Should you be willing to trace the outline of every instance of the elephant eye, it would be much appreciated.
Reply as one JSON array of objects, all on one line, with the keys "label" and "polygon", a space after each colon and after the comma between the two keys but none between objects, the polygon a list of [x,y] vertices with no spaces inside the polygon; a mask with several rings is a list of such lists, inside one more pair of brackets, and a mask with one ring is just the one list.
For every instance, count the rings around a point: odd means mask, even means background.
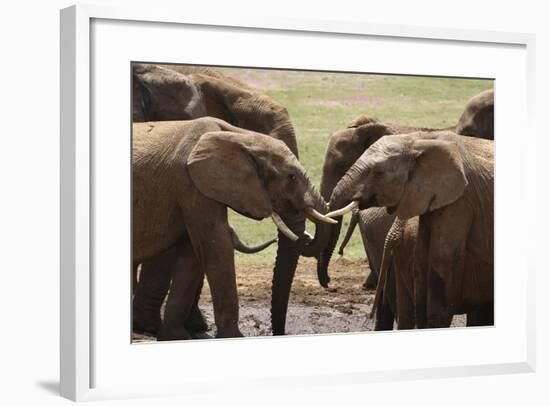
[{"label": "elephant eye", "polygon": [[296,182],[297,180],[297,178],[295,174],[289,174],[288,176],[288,180],[291,182]]},{"label": "elephant eye", "polygon": [[379,178],[383,176],[384,174],[384,173],[383,169],[379,168],[375,168],[373,171],[373,173],[374,177]]}]

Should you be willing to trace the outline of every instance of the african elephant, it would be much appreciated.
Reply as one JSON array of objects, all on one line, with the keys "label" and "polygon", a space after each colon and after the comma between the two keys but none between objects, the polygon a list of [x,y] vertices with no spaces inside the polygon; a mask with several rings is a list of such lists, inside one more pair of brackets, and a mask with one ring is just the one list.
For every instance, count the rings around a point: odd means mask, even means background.
[{"label": "african elephant", "polygon": [[[284,107],[268,96],[260,93],[244,84],[210,68],[168,65],[164,66],[137,64],[133,64],[133,122],[192,119],[204,116],[216,117],[241,128],[265,134],[284,142],[298,159],[298,151],[295,133],[287,111]],[[311,242],[305,233],[305,219],[303,213],[283,213],[282,218],[292,231],[300,237],[299,243],[294,243],[279,232],[278,247],[273,276],[271,312],[273,335],[284,334],[289,295],[299,255],[316,256],[329,236],[330,226],[326,224],[316,226],[315,238]],[[162,258],[152,258],[142,265],[142,273],[144,289],[137,289],[137,302],[148,304],[134,309],[134,315],[143,320],[140,324],[154,326],[158,324],[160,304],[165,295],[168,283],[159,284],[154,276],[163,274],[158,268],[175,268],[177,259],[173,250]],[[206,326],[199,313],[193,323],[196,330],[202,330]]]},{"label": "african elephant", "polygon": [[471,98],[467,103],[465,109],[458,122],[456,128],[456,132],[459,134],[494,140],[494,90],[487,90]]},{"label": "african elephant", "polygon": [[[376,330],[391,329],[395,319],[398,329],[413,329],[416,325],[416,307],[415,300],[416,296],[415,277],[415,257],[418,229],[418,216],[402,221],[394,216],[386,216],[394,219],[383,241],[382,256],[379,271],[379,278],[376,282],[376,291],[374,303],[371,312],[371,317],[376,316]],[[376,209],[386,210],[382,208],[372,208],[359,212],[361,213]]]},{"label": "african elephant", "polygon": [[[331,135],[326,150],[321,181],[321,196],[328,201],[337,183],[347,171],[363,153],[368,148],[382,137],[386,135],[405,133],[418,130],[427,131],[437,131],[432,129],[413,127],[404,125],[383,123],[366,116],[359,116],[348,125],[345,129],[338,131]],[[346,241],[350,237],[355,224],[359,223],[362,237],[371,270],[365,285],[376,286],[381,261],[384,238],[393,221],[393,216],[389,216],[385,211],[378,208],[372,208],[366,211],[355,211],[346,235]],[[342,222],[342,217],[337,217],[338,223],[334,228],[329,242],[321,254],[317,266],[317,272],[323,279],[328,279],[328,266],[337,243]]]},{"label": "african elephant", "polygon": [[[433,131],[438,130],[394,124],[382,123],[372,118],[362,115],[353,120],[345,129],[338,131],[331,135],[327,146],[323,168],[321,183],[321,196],[328,201],[337,183],[363,152],[382,137],[387,135],[411,132],[416,130]],[[363,287],[368,288],[376,287],[382,258],[384,239],[394,220],[394,216],[388,215],[383,208],[374,207],[366,210],[355,210],[346,234],[346,242],[353,232],[354,225],[358,223],[369,264],[371,270]],[[393,319],[405,320],[405,317],[397,317],[397,291],[404,292],[404,290],[392,285],[388,289],[388,297],[387,306],[379,306],[376,321],[376,330],[393,329]],[[323,251],[317,264],[318,273],[321,277],[328,278],[328,266],[339,236],[342,220],[342,216],[337,216],[338,224],[335,226],[329,242]],[[389,277],[390,285],[393,281],[393,270]],[[408,328],[410,324],[402,322],[402,328]],[[402,303],[406,300],[402,298],[398,301]]]},{"label": "african elephant", "polygon": [[212,294],[217,337],[242,337],[238,325],[238,301],[234,269],[233,242],[227,219],[227,207],[243,215],[258,220],[271,216],[282,235],[292,243],[300,238],[285,223],[283,218],[296,218],[300,212],[316,221],[335,222],[319,213],[327,211],[328,207],[310,182],[295,155],[284,143],[269,136],[241,129],[218,119],[209,117],[188,121],[134,123],[133,128],[133,251],[134,273],[138,264],[176,246],[184,263],[172,275],[172,283],[166,306],[165,316],[158,334],[158,340],[183,339],[191,337],[181,321],[187,319],[199,286],[206,274]]},{"label": "african elephant", "polygon": [[414,264],[414,274],[416,321],[418,327],[449,327],[453,314],[468,313],[468,325],[492,325],[493,319],[493,141],[462,136],[449,131],[437,131],[385,136],[366,150],[336,185],[330,200],[330,208],[338,211],[327,216],[339,215],[355,206],[362,210],[372,207],[385,207],[388,213],[396,215],[394,234],[401,237],[406,221],[419,215]]},{"label": "african elephant", "polygon": [[235,126],[268,135],[281,140],[297,155],[296,137],[286,109],[273,99],[252,89],[248,86],[213,69],[187,66],[163,66],[147,64],[133,64],[133,93],[133,122],[187,120],[207,116],[219,118]]},{"label": "african elephant", "polygon": [[[321,193],[327,201],[336,182],[355,161],[362,152],[377,139],[373,129],[363,126],[370,123],[376,123],[376,121],[365,116],[359,116],[345,129],[337,132],[332,135],[328,146],[324,164],[322,186],[326,183],[328,187],[321,187]],[[370,262],[375,264],[372,270],[363,286],[367,289],[376,287],[381,256],[381,250],[383,238],[389,229],[391,221],[380,222],[375,208],[373,212],[366,212],[360,213],[357,209],[353,212],[350,223],[339,249],[339,254],[343,255],[344,249],[352,235],[355,227],[358,223],[366,252],[379,252],[378,259]],[[493,139],[494,103],[494,90],[487,90],[471,98],[467,103],[465,109],[456,125],[445,129],[454,131],[458,134],[474,136],[478,138]],[[436,129],[421,128],[392,124],[379,124],[386,127],[385,131],[381,128],[383,135],[405,133],[415,131],[436,131]],[[372,236],[370,243],[366,237],[368,233]],[[330,258],[329,254],[324,254],[325,258]],[[367,248],[371,244],[376,244],[369,249]],[[334,246],[330,245],[331,250],[331,254]],[[336,244],[333,238],[330,242]]]}]

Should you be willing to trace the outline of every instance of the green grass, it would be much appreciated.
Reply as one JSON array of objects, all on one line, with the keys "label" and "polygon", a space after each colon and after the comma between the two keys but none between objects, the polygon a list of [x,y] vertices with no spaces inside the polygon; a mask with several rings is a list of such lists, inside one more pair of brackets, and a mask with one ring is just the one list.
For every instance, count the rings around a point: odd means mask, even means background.
[{"label": "green grass", "polygon": [[[425,127],[445,127],[455,124],[469,98],[493,86],[492,80],[480,80],[420,77],[312,72],[300,72],[227,68],[222,70],[228,75],[236,78],[273,97],[287,108],[296,131],[301,161],[315,185],[319,186],[326,144],[331,133],[344,127],[358,115],[365,114],[383,121]],[[230,212],[230,221],[237,231],[242,240],[250,244],[255,244],[276,236],[276,228],[269,219],[258,222]],[[251,255],[236,254],[236,263],[272,264],[275,257],[276,244],[260,253]],[[346,249],[346,257],[352,259],[365,257],[358,229]],[[345,217],[341,239],[349,222],[349,217]],[[308,223],[308,231],[313,232],[314,226]]]}]

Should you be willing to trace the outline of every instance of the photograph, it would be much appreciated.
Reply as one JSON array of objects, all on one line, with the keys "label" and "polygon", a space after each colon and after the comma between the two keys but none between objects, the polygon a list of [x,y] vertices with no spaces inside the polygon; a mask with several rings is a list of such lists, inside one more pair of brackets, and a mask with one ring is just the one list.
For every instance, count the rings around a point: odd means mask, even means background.
[{"label": "photograph", "polygon": [[130,63],[131,87],[131,215],[132,343],[180,340],[295,335],[362,333],[387,330],[486,327],[494,326],[494,78],[399,75],[376,72],[341,72],[248,67],[206,66],[135,61]]}]

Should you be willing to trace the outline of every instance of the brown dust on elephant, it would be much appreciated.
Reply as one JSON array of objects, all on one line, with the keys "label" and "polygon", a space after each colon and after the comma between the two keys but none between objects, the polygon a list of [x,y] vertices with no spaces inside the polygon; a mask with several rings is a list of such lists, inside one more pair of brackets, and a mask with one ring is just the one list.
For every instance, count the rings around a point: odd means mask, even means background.
[{"label": "brown dust on elephant", "polygon": [[227,219],[227,207],[245,216],[258,220],[271,217],[283,235],[292,242],[300,238],[287,226],[282,218],[303,213],[317,221],[334,222],[319,213],[327,211],[327,205],[312,185],[293,152],[282,142],[271,137],[235,127],[221,120],[208,117],[189,121],[137,123],[133,125],[133,251],[134,273],[138,264],[176,246],[179,256],[184,263],[174,271],[163,320],[158,335],[159,340],[187,339],[192,337],[181,321],[187,319],[196,297],[197,290],[206,274],[212,294],[217,337],[241,337],[238,325],[238,301],[234,265],[233,238]]},{"label": "brown dust on elephant", "polygon": [[[414,131],[420,128],[405,125],[382,123],[366,116],[359,116],[344,129],[331,134],[327,147],[323,167],[321,183],[321,196],[328,201],[337,183],[362,154],[366,150],[383,136]],[[349,239],[354,229],[354,223],[358,222],[363,242],[371,271],[364,285],[365,288],[376,287],[382,256],[385,237],[393,222],[395,216],[387,214],[385,209],[376,207],[365,210],[355,210],[345,238]],[[378,306],[375,329],[379,330],[392,329],[394,321],[397,318],[399,328],[412,328],[409,317],[398,317],[397,303],[404,304],[405,298],[397,299],[396,294],[406,294],[405,290],[394,285],[393,272],[389,272],[388,299],[383,306]],[[338,223],[334,228],[329,243],[325,248],[320,256],[317,266],[318,273],[328,279],[328,267],[339,237],[342,220],[342,216],[335,216]],[[406,258],[411,252],[402,252],[400,256]],[[403,245],[402,250],[411,250],[410,245]],[[424,131],[437,131],[439,130],[423,128]]]},{"label": "brown dust on elephant", "polygon": [[[168,65],[164,66],[134,64],[133,69],[133,122],[156,120],[182,120],[208,116],[220,118],[238,127],[269,135],[284,142],[298,159],[298,152],[295,132],[286,109],[274,100],[242,83],[210,68]],[[314,241],[305,234],[305,217],[301,212],[294,215],[284,213],[283,220],[300,239],[296,244],[279,231],[278,246],[273,273],[271,314],[272,318],[272,330],[274,335],[284,334],[289,295],[299,256],[316,256],[329,237],[330,225],[317,225]],[[134,325],[140,325],[140,329],[155,334],[160,322],[160,306],[170,284],[169,270],[178,268],[176,253],[173,249],[146,261],[142,266],[142,280],[138,286],[134,301]],[[197,307],[186,322],[191,329],[202,331],[207,327]]]},{"label": "brown dust on elephant", "polygon": [[[417,131],[435,131],[459,129],[459,134],[468,135],[461,131],[468,130],[476,137],[492,139],[493,101],[493,93],[490,89],[469,100],[457,125],[444,129],[421,128],[403,125],[380,123],[376,120],[365,116],[360,116],[350,123],[346,128],[331,135],[325,155],[321,185],[321,195],[328,200],[336,184],[362,153],[382,136]],[[339,255],[343,255],[344,249],[358,224],[371,271],[363,286],[366,289],[376,288],[381,266],[384,240],[396,216],[388,215],[383,208],[370,208],[366,210],[354,209],[348,228],[339,249]],[[376,329],[392,329],[394,318],[399,328],[413,328],[415,323],[405,303],[411,302],[411,279],[396,281],[392,263],[386,282],[386,295],[388,299],[383,306],[378,307],[376,321]],[[412,257],[415,247],[415,236],[411,234],[415,232],[417,223],[406,228],[405,244],[396,247],[394,258],[403,268],[400,273],[410,275],[412,264],[407,258]],[[328,273],[328,265],[338,239],[341,223],[340,216],[338,226],[322,256],[324,260],[318,262],[318,273]],[[466,127],[462,124],[466,121],[479,124]],[[408,282],[405,286],[398,284]]]},{"label": "brown dust on elephant", "polygon": [[[486,90],[469,99],[456,125],[445,129],[452,130],[458,134],[494,140],[494,90]],[[343,172],[340,167],[350,168],[356,158],[358,151],[364,151],[364,146],[354,134],[345,130],[336,132],[332,135],[325,159],[324,177],[333,178],[331,184],[334,184],[334,174]],[[346,246],[353,234],[355,227],[359,224],[363,241],[365,241],[365,234],[364,225],[370,223],[370,216],[355,209],[338,252],[342,256]],[[412,131],[434,131],[443,129],[432,129],[407,126],[396,124],[383,124],[388,127],[386,134],[406,133]],[[335,146],[340,139],[346,139],[354,148],[349,147],[342,153],[330,162],[329,150]],[[377,121],[364,116],[360,116],[350,123],[347,128],[358,128],[358,124]],[[365,288],[376,288],[376,274],[370,274],[369,278],[365,283]],[[388,228],[391,222],[387,222]],[[377,215],[373,214],[376,220]],[[327,200],[329,197],[324,196]]]},{"label": "brown dust on elephant", "polygon": [[386,241],[386,250],[392,250],[402,241],[403,230],[409,220],[419,216],[414,263],[415,315],[417,327],[448,327],[454,314],[467,314],[467,325],[493,325],[493,256],[494,148],[493,141],[462,136],[449,131],[439,131],[385,136],[366,150],[338,183],[331,196],[330,207],[335,209],[356,206],[363,210],[372,207],[383,207],[397,218],[391,233],[392,241]]}]

